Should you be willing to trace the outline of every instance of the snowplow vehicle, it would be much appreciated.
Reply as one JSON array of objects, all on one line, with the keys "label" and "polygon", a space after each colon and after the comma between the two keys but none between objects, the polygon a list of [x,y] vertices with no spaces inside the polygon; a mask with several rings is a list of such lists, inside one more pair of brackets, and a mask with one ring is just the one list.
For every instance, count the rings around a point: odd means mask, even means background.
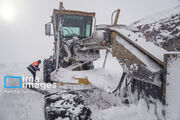
[{"label": "snowplow vehicle", "polygon": [[[53,55],[49,58],[44,60],[43,65],[43,70],[44,82],[47,83],[58,82],[51,80],[51,75],[52,73],[56,74],[60,68],[64,68],[75,71],[85,70],[89,70],[94,68],[93,63],[96,60],[100,58],[100,49],[103,49],[103,46],[94,38],[99,36],[94,34],[95,20],[95,13],[83,12],[81,11],[67,10],[64,8],[62,3],[60,3],[59,9],[54,9],[52,17],[51,22],[45,25],[45,34],[49,36],[54,36],[54,51]],[[44,111],[46,120],[54,120],[59,117],[64,118],[84,120],[91,120],[91,110],[85,105],[84,98],[80,95],[82,94],[81,90],[75,92],[71,87],[70,91],[66,89],[67,91],[63,93],[61,87],[57,93],[49,94],[45,96],[45,102]],[[68,85],[73,85],[77,84],[80,85],[82,84],[88,86],[90,83],[87,78],[74,78],[78,80],[78,83],[66,82],[59,82],[61,86]],[[86,95],[88,91],[93,94],[92,90],[88,89],[84,94]],[[51,26],[53,26],[53,33],[51,33]],[[55,104],[61,102],[60,104]],[[89,98],[89,95],[86,96]]]},{"label": "snowplow vehicle", "polygon": [[[59,9],[54,9],[52,17],[51,22],[45,25],[45,31],[46,35],[50,36],[54,36],[54,51],[53,55],[49,58],[44,60],[43,66],[44,82],[48,83],[57,82],[51,79],[51,73],[56,74],[60,68],[63,68],[75,71],[87,70],[94,69],[93,62],[100,58],[100,50],[104,49],[107,51],[103,66],[105,66],[107,54],[111,53],[119,62],[123,69],[123,73],[119,82],[119,83],[112,93],[122,98],[121,102],[128,104],[135,102],[132,98],[137,98],[138,100],[142,98],[146,100],[148,104],[152,103],[156,105],[157,100],[161,101],[162,105],[166,106],[169,99],[167,95],[169,87],[168,83],[170,78],[171,78],[171,74],[167,74],[167,71],[169,71],[169,65],[172,66],[171,62],[175,59],[179,60],[179,53],[169,53],[165,50],[157,46],[152,43],[148,43],[148,46],[143,46],[147,44],[147,40],[139,34],[140,30],[136,27],[121,25],[117,25],[117,23],[120,11],[119,9],[115,11],[116,14],[113,25],[95,25],[95,13],[84,12],[80,11],[67,10],[64,8],[62,3],[60,3]],[[45,114],[46,120],[52,120],[56,118],[60,115],[66,117],[67,113],[70,119],[78,119],[87,120],[91,119],[90,115],[91,113],[90,109],[86,107],[82,99],[81,94],[85,94],[87,97],[91,96],[86,94],[91,94],[95,91],[101,91],[97,88],[83,91],[76,91],[72,89],[67,92],[59,92],[55,93],[45,96]],[[81,106],[80,110],[78,114],[73,113],[72,110],[69,110],[68,105],[73,107],[72,102],[76,106]],[[78,84],[90,84],[87,78],[75,78],[79,80]],[[58,101],[65,101],[66,105],[63,106],[64,102],[60,105],[54,106]],[[165,108],[161,112],[165,117]],[[68,99],[63,98],[64,95],[68,95]],[[51,26],[53,26],[53,33],[51,33]],[[67,84],[63,82],[61,85]],[[72,85],[75,83],[67,83]],[[62,107],[67,106],[67,109]],[[85,110],[83,113],[83,109]]]},{"label": "snowplow vehicle", "polygon": [[96,60],[100,57],[99,48],[100,47],[97,43],[97,42],[92,39],[92,35],[94,27],[95,18],[95,13],[91,13],[79,11],[65,10],[62,4],[61,2],[59,10],[58,9],[54,9],[52,17],[51,23],[46,24],[46,35],[52,36],[51,35],[51,25],[53,25],[54,47],[54,54],[48,59],[44,60],[44,81],[46,82],[50,82],[50,73],[55,70],[56,70],[61,67],[73,70],[86,70],[93,69],[93,64],[92,62]]},{"label": "snowplow vehicle", "polygon": [[[123,68],[124,74],[123,72],[122,78],[118,87],[114,92],[117,92],[124,80],[126,80],[127,85],[131,85],[132,91],[134,91],[136,87],[142,84],[146,88],[145,93],[159,99],[163,102],[162,88],[163,84],[161,84],[163,80],[163,74],[164,64],[162,60],[147,51],[146,49],[142,48],[130,38],[121,33],[121,31],[128,30],[133,34],[135,34],[131,31],[137,32],[137,29],[122,25],[116,25],[118,20],[119,14],[119,8],[116,12],[116,16],[113,25],[94,26],[95,18],[95,13],[91,13],[79,11],[67,10],[64,8],[62,3],[60,3],[59,9],[54,9],[51,22],[45,25],[46,31],[46,35],[50,36],[53,35],[54,37],[54,53],[49,59],[45,59],[43,64],[44,74],[44,82],[53,82],[50,77],[52,72],[56,71],[60,68],[64,68],[72,70],[86,70],[93,69],[93,61],[94,61],[100,58],[100,49],[106,49],[108,54],[109,52],[118,59]],[[84,79],[80,79],[81,83],[91,83]],[[126,48],[123,44],[128,44],[132,49]],[[53,27],[53,34],[51,34],[51,24]],[[142,92],[142,88],[137,91]],[[138,54],[133,53],[138,51]],[[128,75],[130,77],[124,77]],[[148,69],[152,68],[153,70]],[[105,59],[104,65],[106,61]]]}]

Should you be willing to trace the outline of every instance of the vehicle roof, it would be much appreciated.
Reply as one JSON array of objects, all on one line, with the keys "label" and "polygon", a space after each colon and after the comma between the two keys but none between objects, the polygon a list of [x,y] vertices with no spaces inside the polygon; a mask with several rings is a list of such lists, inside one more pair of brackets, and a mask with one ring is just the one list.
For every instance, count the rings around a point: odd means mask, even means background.
[{"label": "vehicle roof", "polygon": [[[81,11],[69,10],[65,10],[65,13],[63,10],[63,13],[72,15],[76,15],[87,16],[95,17],[95,13],[93,12],[87,12]],[[55,13],[59,13],[59,10],[58,9],[54,9],[53,11],[53,15]]]}]

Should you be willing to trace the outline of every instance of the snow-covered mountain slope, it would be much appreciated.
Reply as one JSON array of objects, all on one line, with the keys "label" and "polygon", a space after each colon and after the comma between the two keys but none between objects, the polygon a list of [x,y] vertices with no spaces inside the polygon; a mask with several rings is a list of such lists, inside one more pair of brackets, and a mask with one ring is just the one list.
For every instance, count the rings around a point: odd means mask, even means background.
[{"label": "snow-covered mountain slope", "polygon": [[135,22],[130,25],[131,26],[139,28],[139,29],[142,34],[146,39],[148,41],[152,42],[158,46],[162,47],[167,50],[170,51],[180,51],[180,4],[179,6],[172,8],[168,10],[163,11],[151,16],[149,16],[145,18]]}]

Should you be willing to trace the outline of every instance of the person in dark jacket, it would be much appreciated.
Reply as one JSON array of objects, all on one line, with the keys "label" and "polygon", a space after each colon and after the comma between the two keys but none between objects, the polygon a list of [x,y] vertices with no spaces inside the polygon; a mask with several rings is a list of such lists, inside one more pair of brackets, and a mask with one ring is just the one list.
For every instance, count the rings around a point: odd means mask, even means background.
[{"label": "person in dark jacket", "polygon": [[37,69],[39,72],[40,70],[39,65],[41,62],[41,60],[37,60],[39,61],[34,62],[27,67],[28,70],[32,73],[33,77],[33,82],[35,82],[36,74]]}]

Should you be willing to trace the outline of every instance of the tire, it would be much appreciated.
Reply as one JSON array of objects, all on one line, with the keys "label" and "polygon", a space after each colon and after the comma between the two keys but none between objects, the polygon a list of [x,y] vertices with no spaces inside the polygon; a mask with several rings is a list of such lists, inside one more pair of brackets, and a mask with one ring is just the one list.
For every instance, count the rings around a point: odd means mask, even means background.
[{"label": "tire", "polygon": [[43,62],[43,74],[44,82],[47,83],[51,82],[50,79],[50,75],[55,69],[53,59],[45,59]]},{"label": "tire", "polygon": [[87,107],[84,104],[84,98],[76,93],[69,92],[65,91],[61,91],[63,92],[60,92],[52,94],[45,96],[45,103],[44,108],[45,120],[54,120],[58,118],[59,117],[63,119],[64,118],[69,118],[69,120],[91,120],[91,110]]},{"label": "tire", "polygon": [[94,67],[93,62],[89,62],[87,63],[82,66],[83,70],[89,70],[94,69]]}]

